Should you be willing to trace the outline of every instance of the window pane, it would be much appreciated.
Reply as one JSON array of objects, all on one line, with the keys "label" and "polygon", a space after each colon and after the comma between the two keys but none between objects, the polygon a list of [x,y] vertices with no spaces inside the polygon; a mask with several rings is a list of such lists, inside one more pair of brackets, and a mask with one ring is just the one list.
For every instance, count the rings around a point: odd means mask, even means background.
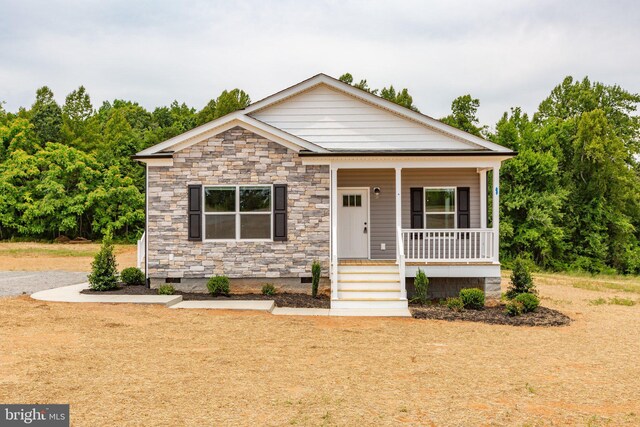
[{"label": "window pane", "polygon": [[347,195],[343,195],[343,207],[348,207],[348,197]]},{"label": "window pane", "polygon": [[271,237],[271,214],[262,215],[241,215],[241,239],[267,239]]},{"label": "window pane", "polygon": [[349,205],[353,207],[354,205],[355,207],[355,195],[350,195],[349,198]]},{"label": "window pane", "polygon": [[271,208],[270,203],[271,191],[271,187],[240,187],[240,210],[243,212],[269,212]]},{"label": "window pane", "polygon": [[455,212],[455,189],[425,189],[425,200],[426,212]]},{"label": "window pane", "polygon": [[235,212],[235,187],[205,187],[205,212]]},{"label": "window pane", "polygon": [[360,207],[361,205],[361,195],[356,195],[356,201],[355,206]]},{"label": "window pane", "polygon": [[455,214],[426,214],[426,228],[431,229],[448,229],[455,228]]},{"label": "window pane", "polygon": [[205,215],[205,239],[235,239],[235,215]]}]

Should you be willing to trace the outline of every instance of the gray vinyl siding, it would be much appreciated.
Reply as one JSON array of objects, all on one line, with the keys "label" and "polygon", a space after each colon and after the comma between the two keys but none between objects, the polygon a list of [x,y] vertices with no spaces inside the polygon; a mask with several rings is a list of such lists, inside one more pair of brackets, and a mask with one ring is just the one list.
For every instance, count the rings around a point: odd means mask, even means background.
[{"label": "gray vinyl siding", "polygon": [[411,224],[410,215],[410,188],[415,187],[470,187],[470,224],[471,228],[480,228],[480,194],[479,175],[475,168],[443,169],[436,169],[427,168],[423,169],[402,169],[402,222],[403,228],[410,228]]},{"label": "gray vinyl siding", "polygon": [[[370,223],[369,227],[370,239],[370,249],[371,259],[395,259],[396,253],[395,214],[395,169],[345,169],[338,171],[338,187],[369,187],[370,213]],[[380,188],[380,194],[377,199],[372,191],[376,187]],[[381,251],[381,243],[386,243],[386,250]]]}]

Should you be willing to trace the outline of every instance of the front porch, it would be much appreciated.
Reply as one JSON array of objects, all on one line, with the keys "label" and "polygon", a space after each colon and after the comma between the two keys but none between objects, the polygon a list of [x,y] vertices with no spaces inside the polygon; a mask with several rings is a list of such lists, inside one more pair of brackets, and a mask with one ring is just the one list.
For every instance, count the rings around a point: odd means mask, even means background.
[{"label": "front porch", "polygon": [[[365,301],[397,306],[407,304],[406,278],[413,278],[420,267],[431,278],[461,278],[480,279],[500,277],[499,252],[499,161],[481,158],[461,159],[420,158],[400,161],[383,160],[354,162],[343,159],[331,163],[331,256],[330,271],[332,303],[341,304],[346,300],[363,307]],[[492,213],[490,225],[487,213],[488,200],[487,182],[488,173],[491,180]]]}]

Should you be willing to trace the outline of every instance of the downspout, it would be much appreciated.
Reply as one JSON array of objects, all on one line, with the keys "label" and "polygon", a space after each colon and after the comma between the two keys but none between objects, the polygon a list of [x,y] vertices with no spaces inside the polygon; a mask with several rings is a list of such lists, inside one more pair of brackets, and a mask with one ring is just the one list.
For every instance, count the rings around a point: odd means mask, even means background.
[{"label": "downspout", "polygon": [[148,218],[149,212],[148,208],[149,194],[148,196],[149,188],[149,184],[148,169],[149,167],[147,163],[145,163],[145,230],[144,234],[145,238],[144,248],[145,268],[145,272],[146,284],[147,288],[150,288],[150,280],[148,271],[148,248],[149,242],[148,223]]}]

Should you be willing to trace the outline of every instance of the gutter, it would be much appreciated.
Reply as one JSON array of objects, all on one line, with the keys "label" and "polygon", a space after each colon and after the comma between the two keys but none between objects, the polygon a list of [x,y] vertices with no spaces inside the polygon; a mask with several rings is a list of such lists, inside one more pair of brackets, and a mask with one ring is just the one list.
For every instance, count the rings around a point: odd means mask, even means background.
[{"label": "gutter", "polygon": [[297,154],[301,157],[449,157],[478,156],[487,157],[491,156],[510,157],[514,157],[519,153],[512,151],[506,152],[484,151],[434,151],[430,152],[420,151],[411,151],[367,152],[357,152],[337,151],[326,153],[320,153],[308,151],[301,151]]}]

